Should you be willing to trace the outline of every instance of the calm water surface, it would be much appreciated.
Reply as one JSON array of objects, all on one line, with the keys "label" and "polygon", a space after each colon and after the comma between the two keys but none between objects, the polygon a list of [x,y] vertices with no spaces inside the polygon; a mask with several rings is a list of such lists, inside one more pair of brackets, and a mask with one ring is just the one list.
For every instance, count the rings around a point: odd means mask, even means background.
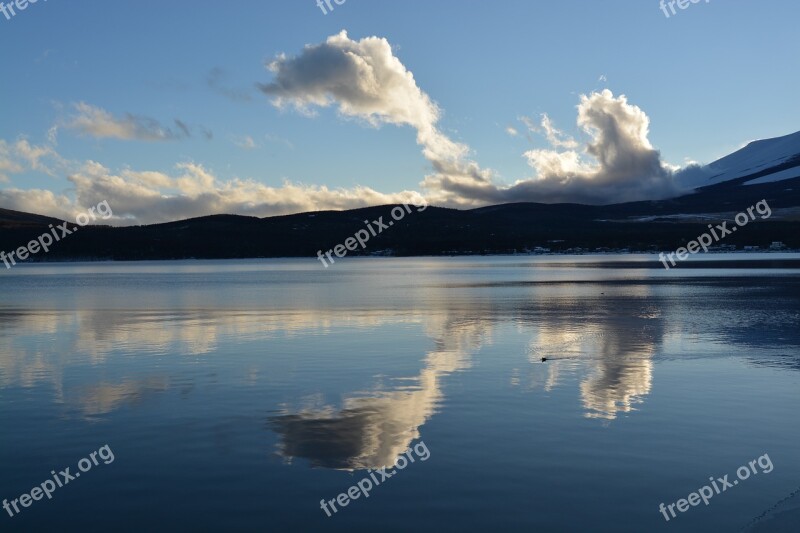
[{"label": "calm water surface", "polygon": [[[100,463],[12,518],[0,509],[0,531],[738,531],[762,515],[779,519],[755,522],[762,532],[795,519],[796,498],[788,498],[800,485],[800,269],[726,268],[725,256],[714,269],[611,268],[607,262],[644,261],[640,256],[428,259],[352,259],[325,270],[316,260],[25,265],[0,273],[0,498],[13,500],[70,466],[107,444],[114,454],[113,463]],[[666,523],[658,504],[671,504],[703,486],[767,453],[775,469],[759,473]],[[414,445],[430,452],[328,518],[319,500],[331,500]]]}]

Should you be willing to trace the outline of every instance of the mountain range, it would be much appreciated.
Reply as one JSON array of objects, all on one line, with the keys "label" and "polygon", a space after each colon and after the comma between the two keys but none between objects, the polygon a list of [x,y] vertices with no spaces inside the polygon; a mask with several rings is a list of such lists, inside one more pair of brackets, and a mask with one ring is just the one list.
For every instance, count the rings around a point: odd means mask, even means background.
[{"label": "mountain range", "polygon": [[[784,137],[755,141],[741,149],[706,166],[693,167],[680,173],[692,191],[673,199],[602,205],[519,203],[460,210],[431,206],[421,212],[406,210],[402,220],[392,221],[392,205],[341,211],[327,211],[261,218],[232,215],[216,215],[155,225],[126,227],[86,226],[55,245],[48,254],[37,254],[32,260],[137,260],[210,258],[313,257],[333,249],[361,230],[375,227],[371,222],[382,217],[388,227],[372,236],[364,249],[349,251],[347,255],[443,255],[583,251],[671,251],[706,232],[708,224],[733,219],[735,215],[765,199],[772,213],[765,221],[759,218],[722,242],[728,249],[750,247],[768,248],[778,241],[790,249],[800,249],[800,132]],[[39,215],[0,209],[0,250],[11,251],[23,246],[63,221]]]}]

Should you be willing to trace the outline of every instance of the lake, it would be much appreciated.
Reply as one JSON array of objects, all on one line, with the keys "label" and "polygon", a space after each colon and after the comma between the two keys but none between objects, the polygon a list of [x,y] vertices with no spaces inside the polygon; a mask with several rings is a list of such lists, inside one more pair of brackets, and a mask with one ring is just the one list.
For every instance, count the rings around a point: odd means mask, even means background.
[{"label": "lake", "polygon": [[[37,264],[0,272],[0,498],[21,503],[0,511],[0,530],[9,531],[607,531],[767,531],[798,530],[800,474],[800,269],[773,263],[792,254],[747,255],[761,262],[737,266],[743,255],[704,256],[715,263],[698,268],[690,263],[667,272],[647,256],[575,256],[345,259],[326,269],[315,259]],[[714,491],[707,504],[675,504],[705,486]]]}]

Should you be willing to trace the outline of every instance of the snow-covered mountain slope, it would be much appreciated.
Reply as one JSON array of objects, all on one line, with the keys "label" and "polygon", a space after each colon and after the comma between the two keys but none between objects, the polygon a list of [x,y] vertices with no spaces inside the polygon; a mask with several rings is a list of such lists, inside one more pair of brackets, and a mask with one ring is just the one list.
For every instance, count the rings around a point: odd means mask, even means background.
[{"label": "snow-covered mountain slope", "polygon": [[[800,177],[800,131],[783,137],[755,141],[735,152],[710,164],[704,168],[705,173],[709,175],[709,184],[720,183],[757,174],[752,180],[760,183],[764,183],[786,179]],[[750,183],[750,179],[743,183]]]},{"label": "snow-covered mountain slope", "polygon": [[743,148],[706,166],[693,165],[677,171],[674,176],[676,185],[686,192],[711,187],[725,187],[771,183],[800,177],[800,131],[783,137],[753,141]]},{"label": "snow-covered mountain slope", "polygon": [[[776,172],[759,177],[760,183],[782,179],[796,178],[800,175],[800,171],[794,173],[786,172],[786,168],[776,169],[794,159],[798,159],[795,166],[800,168],[800,131],[791,135],[758,141],[753,141],[742,149],[712,163],[706,167],[707,171],[713,173],[709,180],[713,183],[720,183],[734,179],[761,173],[775,168]],[[776,179],[765,180],[773,174],[781,174],[781,177],[775,176]]]}]

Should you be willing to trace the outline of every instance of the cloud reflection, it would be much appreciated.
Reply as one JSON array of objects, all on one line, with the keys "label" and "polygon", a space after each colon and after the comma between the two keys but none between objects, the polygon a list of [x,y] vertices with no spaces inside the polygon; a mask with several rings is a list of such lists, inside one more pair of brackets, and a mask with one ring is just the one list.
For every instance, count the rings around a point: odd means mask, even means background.
[{"label": "cloud reflection", "polygon": [[126,380],[118,384],[100,383],[79,389],[72,401],[85,417],[90,417],[109,414],[122,406],[136,404],[152,393],[166,391],[169,386],[169,381],[161,376],[140,380]]},{"label": "cloud reflection", "polygon": [[[576,317],[592,315],[590,307],[599,303],[545,298],[524,307],[468,300],[427,311],[362,309],[347,314],[338,309],[240,310],[86,310],[71,312],[0,312],[0,386],[52,384],[57,402],[77,408],[84,417],[106,415],[126,405],[135,405],[145,396],[168,390],[171,382],[165,375],[64,388],[64,369],[76,365],[104,365],[114,354],[213,356],[221,344],[309,335],[326,335],[339,328],[367,330],[390,324],[419,324],[433,345],[424,357],[418,374],[390,381],[390,389],[345,393],[339,405],[326,405],[322,399],[314,407],[286,408],[270,419],[270,427],[280,435],[279,453],[287,459],[306,458],[312,466],[348,470],[389,466],[420,434],[420,428],[443,404],[442,379],[452,373],[470,368],[472,355],[490,342],[498,325],[514,323],[533,336],[527,353],[534,369],[543,371],[541,387],[549,391],[561,385],[568,376],[581,375],[580,394],[586,417],[610,420],[635,408],[651,391],[653,370],[652,357],[665,329],[660,314],[634,307],[629,317],[604,309],[575,332]],[[243,371],[242,382],[254,386],[261,374],[251,366]],[[20,337],[57,338],[58,347],[40,342],[23,342]],[[547,365],[539,365],[541,357],[549,357]]]},{"label": "cloud reflection", "polygon": [[295,458],[307,459],[312,466],[344,470],[370,469],[393,465],[397,457],[406,450],[412,441],[420,437],[419,429],[436,411],[443,399],[441,380],[445,375],[470,368],[470,353],[478,349],[487,333],[485,324],[449,320],[444,322],[427,324],[428,333],[433,337],[437,348],[426,354],[424,367],[418,375],[403,382],[410,383],[393,391],[345,398],[341,410],[328,407],[284,414],[271,418],[271,425],[281,437],[279,453],[288,460]]},{"label": "cloud reflection", "polygon": [[580,330],[570,330],[568,324],[552,324],[541,326],[529,347],[529,359],[532,364],[539,364],[543,357],[547,358],[546,377],[542,387],[546,391],[552,390],[568,375],[581,374],[580,393],[586,417],[610,420],[616,419],[619,413],[628,413],[635,410],[635,405],[642,403],[651,390],[653,378],[653,357],[657,347],[662,341],[665,329],[660,312],[649,306],[640,310],[633,308],[626,314],[608,314],[609,318],[583,324]]}]

